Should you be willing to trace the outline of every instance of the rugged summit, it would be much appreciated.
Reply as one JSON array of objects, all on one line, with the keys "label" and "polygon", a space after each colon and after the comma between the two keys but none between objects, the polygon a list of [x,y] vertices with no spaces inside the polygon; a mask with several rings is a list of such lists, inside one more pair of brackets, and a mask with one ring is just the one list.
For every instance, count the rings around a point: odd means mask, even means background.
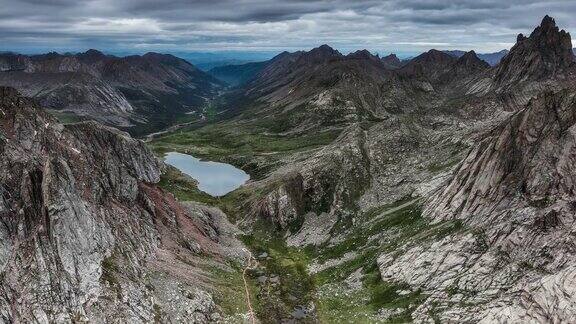
[{"label": "rugged summit", "polygon": [[[500,301],[481,306],[486,321],[523,322],[533,320],[538,322],[555,321],[565,321],[576,313],[574,294],[576,267],[573,261],[576,242],[569,233],[573,232],[574,214],[575,175],[572,167],[575,153],[576,95],[571,88],[556,92],[546,92],[534,99],[522,110],[512,115],[476,144],[460,165],[449,183],[428,203],[427,214],[437,220],[459,219],[466,225],[482,233],[485,246],[482,252],[449,247],[447,241],[426,251],[428,255],[419,259],[423,262],[443,253],[450,255],[457,253],[468,261],[460,265],[452,277],[468,278],[456,282],[457,289],[469,289],[470,285],[478,285],[480,280],[488,280],[488,276],[482,273],[482,267],[492,269],[489,275],[494,281],[481,289],[481,294],[489,298],[489,289],[496,289],[501,292]],[[459,240],[469,240],[469,244],[479,244],[479,238],[460,236]],[[430,264],[436,269],[449,266],[449,261]],[[420,270],[415,270],[415,277],[425,274]],[[393,267],[401,266],[399,260]],[[391,270],[382,268],[386,274]],[[523,296],[519,300],[514,296]]]},{"label": "rugged summit", "polygon": [[[487,63],[491,66],[495,66],[499,64],[502,58],[508,54],[509,50],[502,50],[497,52],[491,53],[477,53],[478,58]],[[448,54],[457,58],[459,58],[466,54],[468,52],[460,50],[445,50],[447,51],[443,51]]]},{"label": "rugged summit", "polygon": [[539,26],[527,37],[521,34],[518,36],[516,44],[504,58],[499,65],[496,71],[495,80],[501,84],[512,84],[524,82],[530,80],[541,80],[545,78],[555,77],[564,72],[574,64],[574,55],[572,51],[572,44],[570,34],[563,30],[559,30],[553,18],[545,16]]},{"label": "rugged summit", "polygon": [[146,128],[167,126],[174,117],[195,110],[201,111],[207,99],[214,96],[221,82],[196,68],[188,62],[170,55],[148,53],[142,56],[115,57],[106,55],[96,50],[90,50],[84,53],[63,55],[56,53],[31,56],[12,54],[0,54],[0,85],[12,86],[29,96],[37,99],[43,107],[75,114],[116,126],[128,127],[134,124],[147,124]]},{"label": "rugged summit", "polygon": [[469,51],[471,52],[467,52],[462,56],[458,59],[457,64],[464,67],[471,69],[478,70],[482,70],[487,69],[490,65],[479,58],[475,52],[473,51]]},{"label": "rugged summit", "polygon": [[380,58],[385,65],[385,66],[391,69],[393,69],[398,68],[402,66],[402,61],[395,55],[397,54],[390,54],[390,55]]},{"label": "rugged summit", "polygon": [[35,105],[32,100],[22,97],[12,88],[0,87],[0,272],[0,319],[4,322],[149,322],[154,320],[169,321],[207,322],[215,320],[219,312],[209,293],[210,286],[201,278],[201,269],[191,265],[198,264],[200,254],[222,260],[240,252],[230,246],[224,247],[229,232],[217,218],[225,217],[210,209],[197,205],[180,205],[174,198],[156,186],[164,167],[141,141],[134,140],[126,134],[93,122],[60,125]]},{"label": "rugged summit", "polygon": [[437,80],[453,66],[457,59],[448,54],[438,50],[433,49],[422,54],[411,60],[403,67],[399,70],[401,74],[405,75],[411,78],[423,78],[433,82]]}]

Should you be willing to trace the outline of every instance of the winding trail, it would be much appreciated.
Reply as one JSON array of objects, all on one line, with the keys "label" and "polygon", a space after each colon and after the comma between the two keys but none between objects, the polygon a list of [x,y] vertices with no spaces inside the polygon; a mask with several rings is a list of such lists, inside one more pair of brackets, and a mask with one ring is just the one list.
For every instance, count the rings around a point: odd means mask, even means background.
[{"label": "winding trail", "polygon": [[253,308],[251,303],[250,294],[248,283],[246,276],[247,271],[255,269],[258,265],[258,264],[257,260],[253,257],[252,253],[246,249],[242,249],[248,254],[248,263],[246,267],[244,268],[243,273],[243,279],[245,288],[246,300],[247,305],[249,310],[251,321],[252,324],[256,324],[256,321]]}]

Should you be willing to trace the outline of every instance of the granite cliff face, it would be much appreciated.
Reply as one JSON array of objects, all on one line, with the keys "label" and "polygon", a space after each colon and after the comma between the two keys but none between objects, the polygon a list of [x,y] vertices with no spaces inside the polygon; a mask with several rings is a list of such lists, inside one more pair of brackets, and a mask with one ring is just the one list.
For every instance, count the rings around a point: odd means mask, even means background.
[{"label": "granite cliff face", "polygon": [[572,51],[572,46],[570,34],[558,28],[553,18],[546,16],[538,27],[527,37],[521,34],[518,36],[516,45],[512,48],[509,54],[504,57],[496,70],[495,81],[502,84],[516,84],[532,80],[542,80],[560,75],[574,64],[574,55]]},{"label": "granite cliff face", "polygon": [[15,87],[25,95],[37,99],[43,107],[71,113],[111,125],[125,127],[137,124],[145,124],[151,129],[169,125],[174,117],[192,111],[200,112],[207,100],[215,96],[222,82],[199,70],[189,63],[173,56],[154,53],[148,53],[142,56],[115,57],[105,55],[95,49],[87,52],[73,55],[52,53],[42,55],[28,56],[13,54],[0,54],[0,85]]},{"label": "granite cliff face", "polygon": [[454,234],[437,241],[416,246],[408,244],[400,255],[382,254],[378,261],[383,278],[390,280],[401,280],[421,289],[436,292],[416,312],[422,317],[433,308],[447,311],[446,319],[459,321],[508,322],[566,322],[575,315],[573,294],[574,280],[573,249],[576,243],[569,233],[574,232],[573,175],[570,166],[573,162],[573,131],[576,109],[574,91],[563,90],[556,93],[546,92],[531,100],[525,108],[509,117],[475,144],[447,183],[429,197],[424,214],[436,223],[457,221],[470,230]]},{"label": "granite cliff face", "polygon": [[[91,122],[61,125],[38,108],[32,100],[22,97],[15,89],[2,87],[0,91],[0,233],[2,239],[0,243],[0,317],[3,322],[133,322],[167,321],[211,322],[221,313],[209,293],[210,285],[203,279],[200,260],[238,258],[242,253],[228,244],[236,244],[222,214],[201,205],[182,205],[155,185],[159,180],[164,167],[142,143],[119,131]],[[224,261],[214,262],[225,267]]]},{"label": "granite cliff face", "polygon": [[[463,159],[445,181],[430,192],[424,205],[424,216],[432,220],[432,224],[456,222],[466,229],[422,244],[405,243],[400,253],[383,253],[378,260],[382,279],[406,282],[412,286],[433,293],[412,315],[423,320],[430,319],[430,314],[441,313],[440,318],[453,321],[508,322],[566,322],[575,316],[573,292],[576,283],[572,253],[576,242],[569,233],[573,232],[573,175],[570,167],[573,163],[573,130],[576,111],[574,85],[574,68],[569,35],[555,26],[553,18],[545,17],[540,26],[527,38],[521,37],[500,65],[490,73],[499,93],[513,93],[524,98],[515,101],[515,111],[490,127],[485,127]],[[501,108],[506,109],[505,99]],[[517,105],[526,100],[526,105]]]}]

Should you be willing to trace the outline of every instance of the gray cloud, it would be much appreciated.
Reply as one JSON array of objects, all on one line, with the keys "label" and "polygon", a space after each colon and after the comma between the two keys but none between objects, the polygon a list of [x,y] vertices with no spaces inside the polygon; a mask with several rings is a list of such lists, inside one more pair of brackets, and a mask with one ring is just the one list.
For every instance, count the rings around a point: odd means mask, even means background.
[{"label": "gray cloud", "polygon": [[518,33],[529,33],[546,13],[556,17],[558,24],[569,31],[576,30],[576,22],[571,13],[576,12],[576,2],[569,0],[540,1],[526,0],[390,0],[386,1],[362,0],[121,0],[0,0],[0,50],[30,51],[55,50],[82,50],[92,47],[110,51],[142,52],[147,50],[170,51],[265,50],[271,51],[305,49],[327,42],[345,52],[365,48],[382,53],[393,52],[417,53],[432,47],[450,49],[473,49],[484,52],[510,47]]}]

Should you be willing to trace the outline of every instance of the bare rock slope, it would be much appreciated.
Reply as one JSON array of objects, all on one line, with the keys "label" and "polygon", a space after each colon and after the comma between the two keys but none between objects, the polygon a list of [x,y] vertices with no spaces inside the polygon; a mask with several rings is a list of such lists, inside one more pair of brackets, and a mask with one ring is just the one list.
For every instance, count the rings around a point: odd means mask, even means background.
[{"label": "bare rock slope", "polygon": [[40,323],[86,321],[101,323],[110,322],[150,322],[154,320],[169,322],[211,322],[217,319],[220,312],[210,293],[203,266],[226,267],[224,260],[239,257],[241,253],[231,237],[232,233],[219,219],[224,217],[215,210],[198,205],[182,205],[156,186],[164,167],[142,143],[119,131],[91,122],[63,126],[47,115],[30,100],[21,96],[13,88],[0,88],[0,318],[2,322],[36,322]]}]

